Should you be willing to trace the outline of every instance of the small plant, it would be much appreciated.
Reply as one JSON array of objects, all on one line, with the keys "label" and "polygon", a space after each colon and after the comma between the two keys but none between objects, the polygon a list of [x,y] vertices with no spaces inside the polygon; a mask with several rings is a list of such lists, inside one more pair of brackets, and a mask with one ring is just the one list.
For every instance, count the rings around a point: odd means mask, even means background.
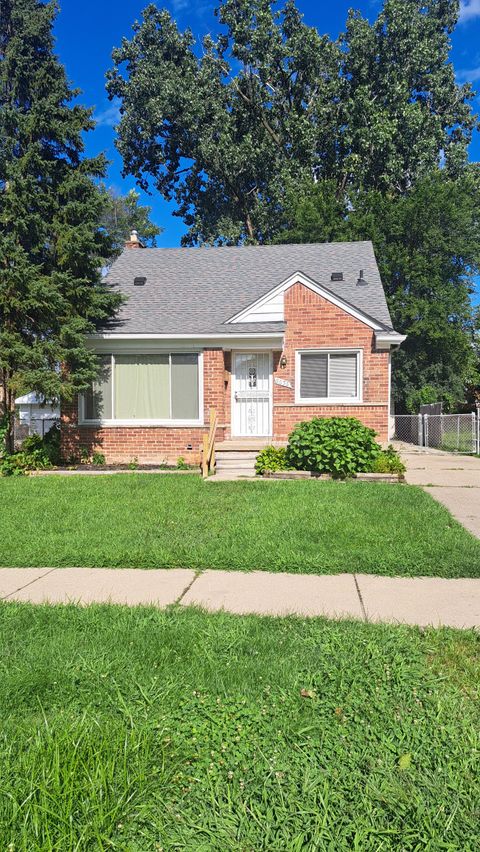
[{"label": "small plant", "polygon": [[50,468],[57,459],[57,455],[54,442],[46,442],[46,437],[42,439],[39,435],[34,434],[25,438],[19,451],[9,454],[4,451],[0,458],[0,474],[4,476],[19,476],[29,471]]},{"label": "small plant", "polygon": [[381,447],[375,440],[375,432],[354,418],[332,417],[334,418],[316,418],[300,423],[290,435],[286,455],[287,462],[296,469],[330,474],[335,477],[344,477],[358,473],[372,470],[372,466],[381,451]]},{"label": "small plant", "polygon": [[188,464],[182,456],[181,456],[177,458],[176,468],[179,470],[186,470],[190,469]]},{"label": "small plant", "polygon": [[280,447],[268,446],[261,451],[256,458],[255,470],[257,474],[272,473],[274,472],[288,470],[289,467],[286,456],[286,448]]},{"label": "small plant", "polygon": [[402,474],[405,472],[406,468],[398,453],[392,445],[389,445],[387,450],[382,450],[373,462],[371,469],[372,472],[381,473],[393,473]]},{"label": "small plant", "polygon": [[104,466],[106,463],[105,455],[102,453],[98,451],[93,453],[92,458],[92,464],[95,465],[100,466]]},{"label": "small plant", "polygon": [[133,457],[133,458],[128,464],[128,468],[131,470],[137,470],[139,466],[138,459],[137,457]]},{"label": "small plant", "polygon": [[90,455],[90,454],[87,448],[83,447],[80,450],[80,463],[83,464],[89,464],[91,460]]}]

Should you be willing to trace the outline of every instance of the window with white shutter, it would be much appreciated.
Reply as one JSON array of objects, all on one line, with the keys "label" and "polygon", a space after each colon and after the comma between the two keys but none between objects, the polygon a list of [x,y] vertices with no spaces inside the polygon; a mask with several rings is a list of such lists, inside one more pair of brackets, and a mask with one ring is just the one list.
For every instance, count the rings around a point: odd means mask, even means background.
[{"label": "window with white shutter", "polygon": [[360,351],[312,351],[297,352],[297,402],[324,402],[329,401],[356,402],[360,401]]}]

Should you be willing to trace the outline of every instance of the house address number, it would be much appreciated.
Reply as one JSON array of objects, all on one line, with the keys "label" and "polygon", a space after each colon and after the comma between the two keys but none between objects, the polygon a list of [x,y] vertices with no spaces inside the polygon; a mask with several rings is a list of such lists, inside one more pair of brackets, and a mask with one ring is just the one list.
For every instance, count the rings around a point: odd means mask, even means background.
[{"label": "house address number", "polygon": [[283,379],[279,378],[275,378],[274,380],[275,384],[284,387],[292,389],[292,384],[290,381]]}]

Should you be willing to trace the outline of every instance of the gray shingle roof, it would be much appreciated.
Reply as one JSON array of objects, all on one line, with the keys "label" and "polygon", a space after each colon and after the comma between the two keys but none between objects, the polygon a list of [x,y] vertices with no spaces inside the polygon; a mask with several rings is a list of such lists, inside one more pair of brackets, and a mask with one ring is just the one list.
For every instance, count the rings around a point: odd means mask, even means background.
[{"label": "gray shingle roof", "polygon": [[[301,272],[390,330],[391,321],[372,245],[368,242],[344,242],[340,243],[293,245],[164,249],[126,249],[112,266],[105,280],[111,285],[117,286],[128,298],[117,319],[105,330],[128,334],[232,334],[283,331],[284,323],[272,322],[240,324],[227,324],[229,319],[266,294],[296,272]],[[330,280],[332,272],[343,272],[344,280],[336,283]],[[355,285],[362,268],[368,287]],[[133,286],[135,276],[146,276],[145,286]]]}]

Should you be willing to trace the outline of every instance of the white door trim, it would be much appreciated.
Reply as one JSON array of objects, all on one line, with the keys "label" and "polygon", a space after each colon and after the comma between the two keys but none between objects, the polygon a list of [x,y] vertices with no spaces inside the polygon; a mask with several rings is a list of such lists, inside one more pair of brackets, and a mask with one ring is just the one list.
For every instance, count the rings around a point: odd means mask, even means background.
[{"label": "white door trim", "polygon": [[[236,433],[236,402],[235,398],[236,376],[236,359],[237,355],[260,354],[265,354],[265,350],[255,349],[249,349],[248,351],[242,350],[232,350],[231,357],[232,357],[231,374],[231,433],[232,437],[243,438],[248,438],[249,436]],[[269,435],[255,436],[250,437],[272,437],[273,433],[273,353],[270,349],[268,353],[269,357],[268,363],[269,375],[268,387],[269,401]]]}]

